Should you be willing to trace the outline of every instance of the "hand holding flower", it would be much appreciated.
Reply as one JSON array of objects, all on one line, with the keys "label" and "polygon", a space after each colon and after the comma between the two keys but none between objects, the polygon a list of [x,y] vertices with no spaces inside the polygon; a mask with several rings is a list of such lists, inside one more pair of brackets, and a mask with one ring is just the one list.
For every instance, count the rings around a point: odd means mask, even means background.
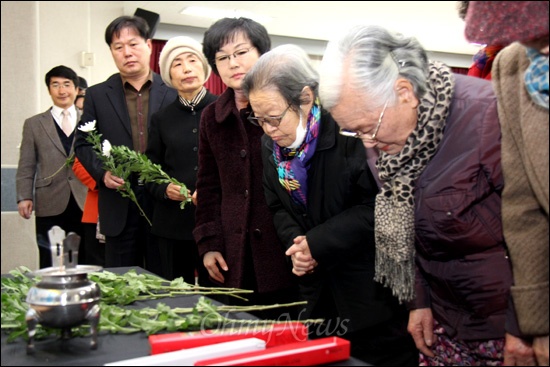
[{"label": "hand holding flower", "polygon": [[106,171],[105,175],[104,176],[103,181],[106,187],[112,189],[117,189],[125,183],[124,179],[121,178],[114,175],[109,171]]},{"label": "hand holding flower", "polygon": [[141,207],[132,189],[128,178],[132,172],[130,164],[120,153],[120,149],[112,146],[108,140],[101,141],[101,134],[97,133],[95,128],[96,120],[87,123],[77,128],[88,134],[86,140],[93,145],[97,155],[103,163],[103,167],[106,171],[103,180],[107,188],[115,189],[120,192],[123,197],[127,197],[135,203],[140,211],[141,215],[145,217],[149,225],[153,225]]},{"label": "hand holding flower", "polygon": [[188,200],[188,196],[183,193],[182,192],[182,187],[178,185],[171,182],[167,185],[166,191],[166,195],[170,200],[179,201],[184,201]]},{"label": "hand holding flower", "polygon": [[168,183],[173,186],[171,190],[177,189],[179,193],[174,193],[175,200],[181,201],[180,207],[183,209],[187,203],[191,201],[188,189],[184,184],[169,176],[161,169],[160,165],[152,163],[144,154],[138,153],[131,149],[125,146],[112,146],[108,140],[101,141],[101,134],[97,133],[95,126],[96,120],[86,123],[79,127],[78,129],[88,134],[86,140],[92,144],[106,171],[103,180],[106,187],[118,190],[122,196],[130,198],[138,207],[142,215],[146,218],[151,226],[151,223],[140,206],[132,189],[129,178],[131,174],[135,174],[139,175],[139,179],[145,183],[149,182],[156,183]]}]

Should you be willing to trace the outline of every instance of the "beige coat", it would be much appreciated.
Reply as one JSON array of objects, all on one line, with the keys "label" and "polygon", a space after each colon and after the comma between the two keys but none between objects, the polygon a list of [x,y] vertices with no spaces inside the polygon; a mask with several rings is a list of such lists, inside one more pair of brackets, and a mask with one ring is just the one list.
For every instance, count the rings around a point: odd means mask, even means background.
[{"label": "beige coat", "polygon": [[[16,176],[16,188],[17,202],[27,199],[33,200],[33,208],[37,217],[60,215],[66,209],[72,192],[79,206],[83,209],[87,191],[87,187],[77,179],[71,167],[63,166],[68,158],[57,131],[51,112],[47,111],[36,115],[25,120],[21,145],[19,163]],[[74,142],[70,153],[74,152]],[[53,174],[62,167],[58,174]]]},{"label": "beige coat", "polygon": [[513,267],[514,280],[515,284],[512,288],[512,295],[518,318],[520,330],[527,335],[548,335],[549,329],[549,193],[549,111],[532,102],[524,86],[523,75],[529,64],[524,47],[519,44],[513,44],[500,52],[493,66],[492,77],[498,100],[499,117],[502,127],[502,164],[505,183],[502,199],[504,233]]}]

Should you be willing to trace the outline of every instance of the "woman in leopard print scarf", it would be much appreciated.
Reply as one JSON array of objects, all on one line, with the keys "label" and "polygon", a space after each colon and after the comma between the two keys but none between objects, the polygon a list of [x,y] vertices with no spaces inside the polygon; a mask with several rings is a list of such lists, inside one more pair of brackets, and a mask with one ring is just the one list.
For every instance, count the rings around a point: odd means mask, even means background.
[{"label": "woman in leopard print scarf", "polygon": [[374,279],[389,287],[400,302],[406,302],[410,310],[408,329],[420,351],[420,365],[502,365],[506,314],[512,275],[503,239],[500,208],[503,183],[500,161],[500,132],[495,96],[490,83],[481,79],[453,74],[446,65],[428,59],[425,51],[415,39],[391,33],[379,26],[357,26],[337,41],[329,43],[321,64],[320,99],[340,126],[342,134],[362,139],[367,150],[379,154],[375,165],[370,166],[381,182],[375,208],[375,234],[376,262]]}]

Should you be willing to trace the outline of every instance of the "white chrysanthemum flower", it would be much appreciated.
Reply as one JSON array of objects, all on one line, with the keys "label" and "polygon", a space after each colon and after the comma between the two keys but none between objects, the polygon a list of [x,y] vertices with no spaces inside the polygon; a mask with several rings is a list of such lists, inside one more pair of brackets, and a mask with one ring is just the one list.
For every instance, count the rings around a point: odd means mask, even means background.
[{"label": "white chrysanthemum flower", "polygon": [[88,133],[95,130],[96,123],[96,119],[92,121],[86,122],[85,124],[77,128],[80,130],[84,132]]},{"label": "white chrysanthemum flower", "polygon": [[107,140],[106,139],[103,143],[102,148],[102,152],[104,156],[109,157],[110,157],[111,153],[111,149],[112,149],[111,143]]}]

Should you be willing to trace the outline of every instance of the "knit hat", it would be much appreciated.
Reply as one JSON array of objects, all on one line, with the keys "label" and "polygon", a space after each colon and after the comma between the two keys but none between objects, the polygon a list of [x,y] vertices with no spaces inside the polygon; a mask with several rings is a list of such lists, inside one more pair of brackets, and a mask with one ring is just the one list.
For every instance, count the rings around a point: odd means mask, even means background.
[{"label": "knit hat", "polygon": [[465,36],[468,41],[484,44],[497,45],[506,45],[516,41],[523,42],[531,41],[549,35],[549,1],[470,1],[465,21]]},{"label": "knit hat", "polygon": [[173,87],[170,75],[170,70],[173,60],[179,55],[183,53],[189,52],[197,55],[203,66],[205,73],[205,82],[209,77],[211,72],[211,68],[206,59],[202,51],[202,45],[198,42],[191,38],[186,36],[178,36],[170,39],[164,46],[160,54],[159,60],[160,74],[163,80],[168,86]]}]

